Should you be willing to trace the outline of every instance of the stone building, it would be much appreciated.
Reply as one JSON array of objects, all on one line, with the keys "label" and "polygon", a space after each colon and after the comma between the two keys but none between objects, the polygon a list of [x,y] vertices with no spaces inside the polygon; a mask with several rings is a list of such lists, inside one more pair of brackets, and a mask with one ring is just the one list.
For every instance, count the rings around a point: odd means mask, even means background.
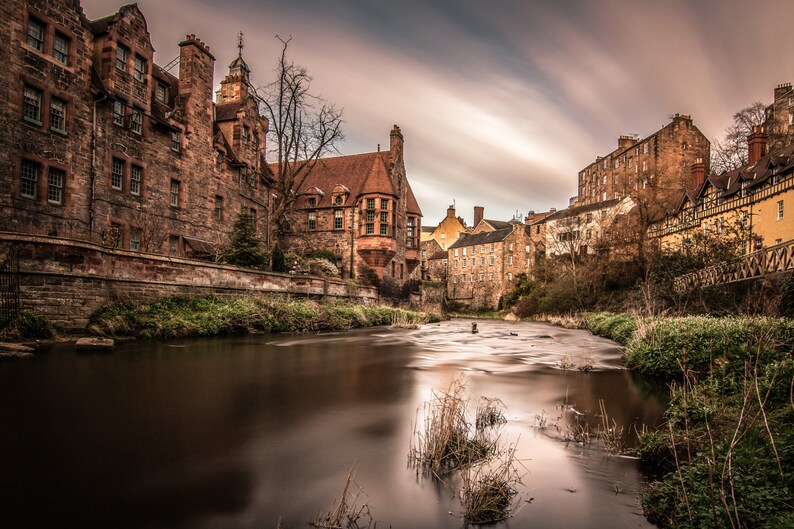
[{"label": "stone building", "polygon": [[676,208],[664,219],[650,226],[648,232],[649,236],[658,240],[662,249],[666,251],[684,250],[691,244],[695,233],[744,237],[743,247],[746,252],[780,244],[794,239],[794,149],[794,142],[771,153],[767,153],[767,136],[759,126],[748,138],[748,164],[735,170],[701,179],[700,185],[682,195]]},{"label": "stone building", "polygon": [[500,297],[514,286],[518,274],[530,272],[534,262],[535,250],[530,238],[526,225],[518,221],[507,222],[482,219],[474,228],[471,234],[466,235],[448,247],[447,284],[448,299],[466,304],[473,308],[496,307]]},{"label": "stone building", "polygon": [[794,141],[794,89],[791,83],[785,83],[777,86],[773,92],[773,102],[765,108],[765,119],[762,125],[768,141],[768,148],[770,152],[776,152]]},{"label": "stone building", "polygon": [[548,215],[539,222],[529,226],[530,231],[543,225],[545,239],[543,243],[546,256],[578,254],[583,255],[609,251],[620,246],[615,237],[619,232],[621,222],[628,222],[629,215],[635,205],[634,199],[626,197],[566,208]]},{"label": "stone building", "polygon": [[694,124],[690,116],[676,113],[669,124],[643,139],[632,136],[620,136],[617,149],[595,160],[579,172],[576,205],[581,206],[632,196],[636,198],[646,195],[652,201],[670,207],[690,183],[690,167],[696,163],[709,163],[710,142]]},{"label": "stone building", "polygon": [[248,69],[241,55],[230,65],[229,74],[222,82],[217,105],[213,103],[214,58],[208,46],[191,34],[180,43],[177,76],[156,64],[145,17],[135,4],[123,6],[113,15],[89,21],[78,0],[8,0],[0,5],[0,35],[6,44],[6,66],[1,72],[5,103],[0,108],[0,165],[7,168],[0,176],[0,204],[7,230],[105,242],[109,246],[156,253],[206,255],[214,253],[226,239],[240,211],[254,216],[259,234],[267,234],[269,182],[263,170],[267,121],[261,117],[250,90]]},{"label": "stone building", "polygon": [[324,158],[317,160],[298,191],[298,199],[292,211],[287,214],[289,231],[282,236],[281,243],[284,248],[305,256],[317,250],[330,250],[335,254],[343,277],[356,277],[374,272],[380,280],[388,278],[399,284],[406,282],[420,261],[419,246],[422,214],[406,176],[403,155],[404,140],[400,128],[395,125],[390,134],[390,150],[354,155]]}]

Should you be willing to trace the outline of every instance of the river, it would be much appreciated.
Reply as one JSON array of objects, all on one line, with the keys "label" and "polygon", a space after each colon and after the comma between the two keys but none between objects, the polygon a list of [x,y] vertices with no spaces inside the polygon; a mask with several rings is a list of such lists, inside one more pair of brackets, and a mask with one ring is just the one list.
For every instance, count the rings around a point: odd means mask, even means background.
[{"label": "river", "polygon": [[[500,398],[505,405],[508,422],[500,431],[501,440],[515,445],[524,473],[515,515],[495,528],[648,528],[637,499],[642,480],[635,459],[606,455],[597,441],[587,445],[563,440],[574,409],[586,415],[595,433],[600,398],[615,423],[629,429],[657,425],[664,410],[664,390],[622,369],[619,345],[588,333],[529,322],[478,321],[479,334],[471,334],[471,320],[458,319],[413,330],[378,328],[314,335],[262,335],[156,342],[123,342],[111,354],[78,354],[66,343],[42,350],[34,360],[0,362],[0,526],[11,528],[252,528],[304,528],[341,495],[349,469],[355,464],[356,482],[363,490],[358,503],[367,503],[378,528],[462,528],[460,501],[450,486],[422,478],[406,463],[413,421],[434,390],[463,374],[473,407],[480,396]],[[583,362],[594,366],[590,373],[575,369]],[[538,417],[546,417],[546,429],[539,429]],[[572,364],[573,369],[561,370],[561,362]]]}]

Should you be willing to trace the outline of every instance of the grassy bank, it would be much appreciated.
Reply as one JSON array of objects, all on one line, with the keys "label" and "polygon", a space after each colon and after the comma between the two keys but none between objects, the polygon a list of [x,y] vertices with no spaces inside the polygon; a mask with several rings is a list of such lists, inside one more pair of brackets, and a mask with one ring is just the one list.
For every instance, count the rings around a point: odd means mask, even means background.
[{"label": "grassy bank", "polygon": [[636,371],[670,381],[671,402],[666,414],[666,424],[657,431],[644,434],[641,439],[640,453],[644,463],[655,469],[659,478],[648,487],[642,499],[646,517],[662,527],[691,528],[794,527],[794,320],[781,318],[724,317],[638,318],[633,315],[600,313],[557,318],[546,320],[570,327],[586,328],[596,334],[612,338],[625,346],[627,366]]},{"label": "grassy bank", "polygon": [[228,334],[280,332],[311,332],[329,330],[345,330],[357,327],[389,325],[394,321],[404,324],[440,321],[440,315],[423,313],[376,305],[362,305],[346,303],[321,303],[305,300],[288,300],[272,298],[256,298],[224,299],[213,297],[173,297],[154,302],[137,304],[125,303],[116,303],[105,306],[91,316],[89,330],[94,334],[110,336],[133,336],[143,338],[169,338],[195,336],[208,336]]}]

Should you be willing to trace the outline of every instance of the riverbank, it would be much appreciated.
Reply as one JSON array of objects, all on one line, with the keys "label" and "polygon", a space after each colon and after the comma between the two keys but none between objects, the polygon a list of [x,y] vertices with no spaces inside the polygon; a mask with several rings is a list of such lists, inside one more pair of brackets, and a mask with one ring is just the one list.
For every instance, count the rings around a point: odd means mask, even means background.
[{"label": "riverbank", "polygon": [[438,314],[413,311],[379,305],[368,305],[338,302],[326,303],[302,299],[287,299],[272,297],[246,297],[235,299],[224,299],[211,296],[199,297],[186,297],[178,296],[147,303],[113,303],[102,308],[91,315],[88,330],[91,334],[103,336],[127,336],[159,339],[253,333],[337,331],[360,327],[386,325],[411,326],[440,321],[442,317]]},{"label": "riverbank", "polygon": [[670,381],[671,402],[666,413],[667,424],[658,430],[643,434],[640,439],[640,454],[643,461],[659,477],[645,490],[642,500],[644,511],[649,520],[663,527],[689,528],[702,527],[793,527],[794,520],[794,381],[794,320],[782,318],[723,317],[640,318],[632,315],[600,313],[558,317],[546,317],[542,320],[570,328],[582,328],[624,344],[627,367],[640,373]]}]

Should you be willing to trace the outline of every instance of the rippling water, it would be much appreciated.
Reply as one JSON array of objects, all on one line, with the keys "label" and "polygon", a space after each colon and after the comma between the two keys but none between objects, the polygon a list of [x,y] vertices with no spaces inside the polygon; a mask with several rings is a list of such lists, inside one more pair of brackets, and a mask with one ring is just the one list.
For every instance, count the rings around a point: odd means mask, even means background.
[{"label": "rippling water", "polygon": [[[637,496],[641,481],[635,460],[605,455],[596,443],[586,446],[563,440],[576,409],[596,428],[599,399],[603,399],[611,418],[629,430],[655,424],[663,411],[662,391],[621,369],[621,352],[617,344],[582,331],[560,329],[544,324],[479,321],[479,334],[470,334],[471,320],[454,320],[412,331],[382,328],[330,334],[237,337],[160,343],[134,342],[121,344],[109,355],[78,355],[67,346],[55,347],[29,362],[0,362],[0,518],[2,527],[149,528],[259,528],[304,527],[339,497],[349,468],[356,463],[356,479],[380,528],[461,528],[460,503],[452,487],[420,478],[405,462],[414,419],[433,390],[464,374],[474,407],[479,396],[498,397],[506,404],[509,421],[500,434],[506,442],[515,443],[526,471],[516,516],[497,527],[590,528],[652,527],[642,518]],[[575,366],[592,364],[593,372],[579,372]],[[537,429],[539,416],[546,418],[547,428]],[[574,367],[562,371],[561,362]]]}]

